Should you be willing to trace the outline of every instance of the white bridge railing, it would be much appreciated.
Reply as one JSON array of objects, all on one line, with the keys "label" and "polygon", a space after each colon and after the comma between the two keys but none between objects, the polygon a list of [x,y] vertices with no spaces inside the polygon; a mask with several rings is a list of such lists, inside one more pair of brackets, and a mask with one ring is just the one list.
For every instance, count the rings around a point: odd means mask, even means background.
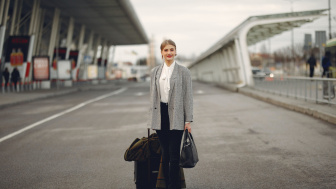
[{"label": "white bridge railing", "polygon": [[335,93],[336,83],[336,79],[326,78],[318,78],[296,77],[274,77],[254,76],[254,88],[262,91],[280,95],[283,96],[298,98],[303,99],[306,101],[313,101],[317,103],[326,103],[330,105],[336,105]]}]

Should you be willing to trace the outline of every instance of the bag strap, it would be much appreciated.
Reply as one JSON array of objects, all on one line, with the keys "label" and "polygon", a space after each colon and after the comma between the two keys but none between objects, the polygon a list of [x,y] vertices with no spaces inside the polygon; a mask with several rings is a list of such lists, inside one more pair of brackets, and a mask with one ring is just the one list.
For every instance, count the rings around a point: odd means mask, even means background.
[{"label": "bag strap", "polygon": [[187,141],[188,135],[188,131],[187,128],[184,132],[183,138],[183,142]]},{"label": "bag strap", "polygon": [[191,141],[193,141],[193,137],[191,133],[188,132],[188,136]]}]

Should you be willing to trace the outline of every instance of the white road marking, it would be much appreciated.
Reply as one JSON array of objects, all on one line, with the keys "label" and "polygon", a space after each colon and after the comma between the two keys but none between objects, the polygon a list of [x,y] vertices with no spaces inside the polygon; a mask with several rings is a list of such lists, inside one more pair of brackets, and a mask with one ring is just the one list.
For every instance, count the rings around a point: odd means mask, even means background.
[{"label": "white road marking", "polygon": [[89,104],[103,99],[123,92],[128,89],[126,88],[122,88],[118,90],[108,94],[100,96],[96,98],[86,101],[75,106],[71,108],[56,114],[42,120],[27,126],[23,128],[0,139],[0,143],[15,136],[24,132],[37,126],[49,121],[66,114],[78,109]]},{"label": "white road marking", "polygon": [[199,90],[195,92],[198,94],[204,94],[204,91],[203,90]]}]

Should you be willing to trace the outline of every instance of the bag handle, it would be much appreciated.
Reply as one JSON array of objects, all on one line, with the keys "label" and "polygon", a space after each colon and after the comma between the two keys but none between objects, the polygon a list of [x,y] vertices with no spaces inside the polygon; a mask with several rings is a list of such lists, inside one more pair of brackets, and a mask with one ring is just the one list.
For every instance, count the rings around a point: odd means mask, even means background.
[{"label": "bag handle", "polygon": [[186,142],[187,141],[187,137],[190,141],[193,141],[193,137],[191,133],[188,132],[188,129],[185,129],[183,138],[183,142]]},{"label": "bag handle", "polygon": [[189,130],[185,129],[183,137],[183,142],[186,142],[187,140],[188,135],[187,137],[188,134],[188,131]]}]

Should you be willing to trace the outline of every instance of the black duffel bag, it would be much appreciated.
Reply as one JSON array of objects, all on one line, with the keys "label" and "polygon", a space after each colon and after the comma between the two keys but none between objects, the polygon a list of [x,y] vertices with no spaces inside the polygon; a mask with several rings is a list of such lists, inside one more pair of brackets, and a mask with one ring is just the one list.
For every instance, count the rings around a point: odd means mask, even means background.
[{"label": "black duffel bag", "polygon": [[181,153],[180,158],[180,164],[179,162],[180,167],[185,168],[191,168],[195,167],[195,166],[199,160],[198,157],[198,155],[195,143],[191,133],[189,133],[187,129],[184,132],[184,136],[183,136]]}]

